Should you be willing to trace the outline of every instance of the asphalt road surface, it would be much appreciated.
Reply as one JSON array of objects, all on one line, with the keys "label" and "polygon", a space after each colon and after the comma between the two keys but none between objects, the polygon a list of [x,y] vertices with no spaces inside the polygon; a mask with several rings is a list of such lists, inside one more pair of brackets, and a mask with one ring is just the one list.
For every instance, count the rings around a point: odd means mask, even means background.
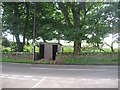
[{"label": "asphalt road surface", "polygon": [[2,88],[118,88],[118,66],[112,66],[88,65],[51,65],[33,64],[14,63],[2,63],[2,66],[0,62],[0,68],[2,69],[2,73],[0,76],[0,77],[2,80]]}]

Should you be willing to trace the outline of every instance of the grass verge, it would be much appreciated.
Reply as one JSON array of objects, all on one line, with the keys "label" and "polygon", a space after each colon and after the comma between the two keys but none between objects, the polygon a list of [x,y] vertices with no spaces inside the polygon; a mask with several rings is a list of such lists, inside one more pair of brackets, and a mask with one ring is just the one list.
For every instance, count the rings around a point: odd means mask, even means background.
[{"label": "grass verge", "polygon": [[42,61],[44,60],[39,61],[35,61],[26,59],[27,60],[23,59],[16,59],[18,60],[11,58],[3,57],[0,61],[1,62],[6,62],[19,63],[28,63],[41,64],[54,64],[54,62],[49,60],[46,60]]},{"label": "grass verge", "polygon": [[18,59],[18,60],[10,58],[3,57],[1,61],[0,59],[0,62],[5,62],[20,63],[29,63],[44,64],[70,64],[77,65],[75,64],[80,65],[118,65],[118,59],[114,57],[108,57],[110,58],[102,57],[97,57],[99,58],[93,57],[87,57],[73,58],[66,58],[63,60],[61,61],[63,62],[59,62],[58,60],[58,63],[55,59],[55,61],[51,60],[42,60],[36,61],[30,60]]},{"label": "grass verge", "polygon": [[92,58],[88,57],[83,57],[79,58],[67,58],[63,60],[63,63],[66,64],[77,64],[90,65],[99,65],[97,64],[104,65],[108,65],[109,64],[114,65],[118,65],[118,60],[115,58],[108,58],[100,57],[96,58],[90,57]]},{"label": "grass verge", "polygon": [[0,62],[9,62],[22,63],[34,63],[34,61],[32,60],[18,59],[18,60],[10,58],[3,57],[1,61],[0,59]]}]

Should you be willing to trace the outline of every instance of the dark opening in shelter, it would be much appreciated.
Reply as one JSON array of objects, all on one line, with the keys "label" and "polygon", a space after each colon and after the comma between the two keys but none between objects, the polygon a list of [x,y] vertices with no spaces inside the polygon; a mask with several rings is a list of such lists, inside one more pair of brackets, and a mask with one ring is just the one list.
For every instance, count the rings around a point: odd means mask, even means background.
[{"label": "dark opening in shelter", "polygon": [[61,52],[62,50],[62,45],[58,43],[40,43],[39,50],[39,55],[40,57],[38,58],[42,59],[45,58],[43,59],[48,59],[49,60],[50,59],[55,60],[56,58],[56,54],[57,52]]}]

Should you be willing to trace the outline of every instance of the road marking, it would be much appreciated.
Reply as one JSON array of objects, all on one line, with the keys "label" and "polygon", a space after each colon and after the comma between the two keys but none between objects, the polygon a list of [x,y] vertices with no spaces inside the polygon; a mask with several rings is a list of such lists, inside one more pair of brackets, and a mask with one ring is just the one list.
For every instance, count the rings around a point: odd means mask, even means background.
[{"label": "road marking", "polygon": [[36,81],[39,79],[32,79],[30,80]]},{"label": "road marking", "polygon": [[88,80],[86,79],[80,79],[83,80]]},{"label": "road marking", "polygon": [[91,79],[80,79],[83,80],[93,80]]},{"label": "road marking", "polygon": [[0,76],[5,76],[6,77],[10,75],[5,74],[1,74]]},{"label": "road marking", "polygon": [[83,84],[99,84],[101,82],[87,82],[85,83],[80,83]]},{"label": "road marking", "polygon": [[61,79],[59,78],[52,78],[55,79]]},{"label": "road marking", "polygon": [[23,78],[17,78],[23,80],[25,79]]},{"label": "road marking", "polygon": [[43,70],[41,69],[46,70],[44,69],[49,70],[75,70],[80,71],[78,70],[85,71],[106,71],[106,69],[96,69],[98,70],[94,69],[62,69],[50,68],[41,68],[31,67],[31,69],[39,69]]},{"label": "road marking", "polygon": [[25,80],[29,80],[31,79],[25,78],[23,79]]},{"label": "road marking", "polygon": [[6,77],[12,79],[16,79],[16,77]]},{"label": "road marking", "polygon": [[11,75],[14,77],[20,77],[20,75]]},{"label": "road marking", "polygon": [[33,76],[24,76],[22,77],[30,78]]},{"label": "road marking", "polygon": [[37,84],[36,84],[31,88],[35,88],[39,85],[46,79],[48,78],[46,77],[44,77],[44,78],[40,80]]},{"label": "road marking", "polygon": [[5,66],[0,66],[0,68],[1,68]]},{"label": "road marking", "polygon": [[98,79],[101,80],[108,80],[108,81],[112,79]]}]

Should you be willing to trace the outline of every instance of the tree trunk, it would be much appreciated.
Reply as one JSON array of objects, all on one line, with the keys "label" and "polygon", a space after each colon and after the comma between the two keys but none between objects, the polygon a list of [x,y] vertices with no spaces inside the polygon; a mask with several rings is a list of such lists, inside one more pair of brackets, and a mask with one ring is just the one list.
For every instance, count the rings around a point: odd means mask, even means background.
[{"label": "tree trunk", "polygon": [[64,3],[60,2],[58,3],[59,7],[59,10],[60,8],[63,13],[65,18],[66,23],[69,27],[73,26],[70,20],[69,15],[68,8],[68,4],[69,2]]},{"label": "tree trunk", "polygon": [[[79,32],[77,30],[81,29],[80,28],[80,17],[79,19],[80,15],[80,9],[77,9],[76,11],[75,7],[75,3],[73,1],[72,6],[72,10],[74,21],[75,32]],[[81,37],[77,35],[76,36],[76,41],[74,41],[74,53],[78,54],[79,53],[81,52],[81,42],[78,37]]]},{"label": "tree trunk", "polygon": [[[59,10],[60,8],[62,12],[63,12],[66,23],[69,27],[74,28],[75,28],[75,31],[73,31],[77,33],[78,31],[76,30],[80,30],[80,11],[82,10],[81,5],[85,6],[85,3],[80,4],[82,5],[78,4],[80,5],[78,6],[79,5],[73,2],[71,3],[68,2],[66,3],[59,2],[61,3],[58,3],[59,7]],[[81,36],[77,35],[74,35],[76,36],[75,40],[76,39],[74,43],[74,52],[76,53],[80,53],[81,51],[81,42],[80,38],[77,38]],[[73,16],[74,22],[73,20],[74,24],[72,23],[71,22],[69,15],[69,7],[72,11]],[[77,5],[78,7],[76,8]]]},{"label": "tree trunk", "polygon": [[26,15],[25,22],[24,26],[25,24],[23,34],[23,42],[20,42],[19,33],[19,26],[18,28],[19,24],[19,12],[18,7],[19,9],[19,3],[16,2],[14,5],[14,16],[15,18],[13,26],[14,28],[14,33],[17,45],[17,47],[15,51],[22,52],[23,52],[24,48],[26,35],[28,27],[28,26],[29,21],[28,23],[29,19],[28,21],[29,15],[29,3],[25,3]]},{"label": "tree trunk", "polygon": [[19,52],[23,52],[24,48],[23,42],[22,44],[21,41],[18,45],[18,50]]},{"label": "tree trunk", "polygon": [[112,41],[111,46],[112,47],[110,47],[112,52],[114,52],[113,43]]},{"label": "tree trunk", "polygon": [[15,51],[22,52],[23,52],[23,43],[20,42],[20,39],[18,34],[16,32],[15,39],[16,37],[17,49],[16,47]]},{"label": "tree trunk", "polygon": [[114,42],[110,43],[112,44],[110,45],[105,42],[104,42],[106,45],[110,47],[112,52],[114,52],[113,43]]},{"label": "tree trunk", "polygon": [[24,29],[23,34],[23,42],[21,47],[20,45],[21,49],[23,47],[24,48],[26,36],[26,32],[28,31],[28,27],[29,19],[28,21],[29,17],[29,3],[25,3],[26,11],[26,16]]},{"label": "tree trunk", "polygon": [[27,41],[27,43],[25,44],[30,45],[29,42],[28,38]]},{"label": "tree trunk", "polygon": [[14,5],[14,17],[15,17],[13,25],[14,30],[13,34],[14,33],[17,45],[17,49],[16,47],[15,51],[22,52],[23,50],[23,43],[20,42],[19,33],[18,29],[19,30],[18,26],[19,22],[19,13],[18,9],[19,5],[17,4],[20,4],[16,2]]},{"label": "tree trunk", "polygon": [[74,53],[79,54],[81,51],[81,42],[74,42]]}]

